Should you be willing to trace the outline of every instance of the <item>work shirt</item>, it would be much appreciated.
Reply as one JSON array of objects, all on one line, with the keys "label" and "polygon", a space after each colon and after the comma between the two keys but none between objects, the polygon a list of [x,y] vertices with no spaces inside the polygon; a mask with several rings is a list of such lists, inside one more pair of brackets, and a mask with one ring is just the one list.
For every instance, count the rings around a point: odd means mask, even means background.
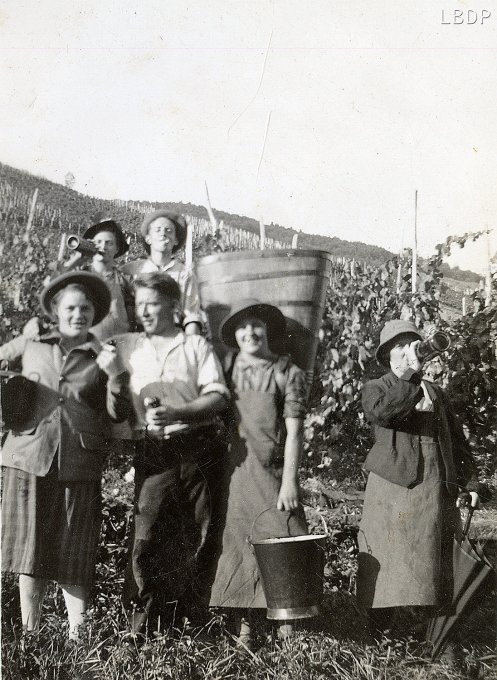
[{"label": "work shirt", "polygon": [[183,327],[192,322],[203,325],[203,318],[200,305],[197,280],[192,270],[177,260],[173,259],[164,266],[157,265],[149,258],[132,261],[127,263],[120,269],[126,274],[132,276],[134,280],[142,274],[153,273],[162,273],[171,276],[179,285],[181,292],[180,304],[184,315],[182,322]]},{"label": "work shirt", "polygon": [[111,302],[109,312],[103,320],[91,329],[92,334],[101,342],[114,335],[124,333],[129,331],[134,323],[134,295],[132,287],[131,277],[122,273],[115,265],[108,273],[96,272],[90,268],[87,269],[100,276],[107,284],[111,292]]},{"label": "work shirt", "polygon": [[[133,438],[138,439],[143,438],[146,428],[144,399],[158,397],[164,405],[180,407],[203,395],[214,392],[224,395],[229,399],[229,392],[225,383],[221,366],[210,344],[200,335],[187,336],[180,330],[174,337],[164,337],[157,335],[148,336],[144,333],[129,333],[113,337],[118,353],[124,367],[129,374],[129,386],[133,407],[133,411],[129,418],[133,433]],[[167,437],[180,430],[188,430],[194,426],[190,423],[175,423],[165,427],[163,434]]]},{"label": "work shirt", "polygon": [[67,481],[79,481],[100,480],[102,467],[106,452],[105,436],[109,426],[106,410],[106,399],[109,414],[113,420],[120,421],[127,417],[129,408],[126,383],[128,375],[124,374],[115,378],[112,386],[108,385],[107,375],[100,369],[95,359],[101,348],[97,340],[89,334],[87,341],[66,352],[60,344],[61,337],[57,330],[34,342],[22,335],[0,347],[0,359],[10,362],[22,362],[22,374],[32,381],[31,402],[19,431],[9,433],[2,449],[2,465],[40,476],[47,475],[57,454],[58,480]]}]

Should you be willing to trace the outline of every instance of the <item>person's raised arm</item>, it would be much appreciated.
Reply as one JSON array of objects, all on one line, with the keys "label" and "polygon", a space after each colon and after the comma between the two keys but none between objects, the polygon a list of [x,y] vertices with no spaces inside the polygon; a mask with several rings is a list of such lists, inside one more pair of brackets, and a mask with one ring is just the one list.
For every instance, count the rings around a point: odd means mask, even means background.
[{"label": "person's raised arm", "polygon": [[199,297],[197,280],[193,272],[189,269],[185,271],[182,283],[182,303],[184,314],[183,324],[184,332],[188,335],[200,335],[202,330],[202,316]]},{"label": "person's raised arm", "polygon": [[128,418],[132,409],[131,397],[129,391],[129,373],[125,370],[115,346],[111,343],[105,343],[102,348],[96,359],[97,363],[103,372],[108,376],[107,385],[107,410],[110,417],[114,422],[122,422]]}]

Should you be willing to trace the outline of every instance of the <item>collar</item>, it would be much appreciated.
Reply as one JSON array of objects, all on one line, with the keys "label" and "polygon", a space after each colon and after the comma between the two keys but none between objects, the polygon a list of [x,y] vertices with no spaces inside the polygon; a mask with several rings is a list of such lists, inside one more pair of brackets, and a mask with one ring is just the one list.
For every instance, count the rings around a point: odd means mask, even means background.
[{"label": "collar", "polygon": [[240,353],[236,355],[236,362],[238,370],[243,370],[258,369],[262,368],[265,369],[270,367],[276,363],[279,357],[277,357],[270,359],[259,359],[254,362],[249,360],[244,357]]},{"label": "collar", "polygon": [[92,263],[86,264],[81,267],[81,270],[90,272],[104,279],[109,278],[119,273],[119,266],[113,261],[111,269],[107,271],[102,273],[97,271],[93,268]]},{"label": "collar", "polygon": [[177,263],[177,261],[173,258],[165,265],[157,265],[149,256],[148,260],[157,270],[159,272],[164,272],[169,270],[173,268]]},{"label": "collar", "polygon": [[[183,331],[179,331],[176,335],[170,338],[171,343],[169,346],[169,351],[175,348],[180,345],[185,344],[187,337]],[[153,342],[153,338],[166,339],[164,336],[158,335],[147,336],[144,331],[138,335],[141,342],[147,339]]]},{"label": "collar", "polygon": [[113,264],[110,270],[101,273],[93,270],[90,270],[94,273],[98,275],[105,280],[113,279],[117,276],[118,276],[119,271],[118,267],[114,264]]},{"label": "collar", "polygon": [[[100,353],[101,347],[100,342],[89,332],[87,341],[73,348],[84,351],[92,351],[96,354]],[[54,329],[48,333],[44,335],[40,338],[40,342],[48,344],[60,344],[62,337],[58,329]]]}]

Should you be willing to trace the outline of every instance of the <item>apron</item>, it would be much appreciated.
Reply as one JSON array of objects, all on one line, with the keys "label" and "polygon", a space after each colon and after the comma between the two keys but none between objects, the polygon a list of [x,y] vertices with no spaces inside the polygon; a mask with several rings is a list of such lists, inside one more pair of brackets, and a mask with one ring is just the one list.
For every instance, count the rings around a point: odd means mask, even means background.
[{"label": "apron", "polygon": [[392,483],[371,472],[368,479],[358,540],[359,546],[357,588],[357,600],[363,608],[381,608],[407,606],[425,606],[442,607],[450,602],[452,593],[452,553],[454,537],[460,535],[460,516],[454,500],[448,493],[445,483],[444,469],[438,444],[430,437],[420,436],[423,477],[414,488],[406,488]]},{"label": "apron", "polygon": [[236,395],[235,417],[239,419],[232,430],[225,470],[227,476],[223,490],[220,522],[222,527],[222,547],[211,592],[210,606],[245,608],[266,608],[266,602],[254,553],[248,538],[258,539],[307,534],[307,526],[302,508],[296,513],[276,510],[276,504],[280,489],[284,458],[284,432],[281,403],[283,396],[278,393],[247,391]]}]

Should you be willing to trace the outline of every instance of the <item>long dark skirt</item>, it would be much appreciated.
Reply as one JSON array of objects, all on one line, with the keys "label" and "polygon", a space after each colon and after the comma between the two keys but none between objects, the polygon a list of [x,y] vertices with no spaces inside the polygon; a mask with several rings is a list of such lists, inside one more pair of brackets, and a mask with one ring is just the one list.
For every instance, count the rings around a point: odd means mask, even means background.
[{"label": "long dark skirt", "polygon": [[52,469],[46,477],[39,477],[17,469],[3,468],[2,517],[2,570],[75,585],[90,585],[93,579],[101,522],[101,495],[99,482],[62,482],[57,479],[57,469]]},{"label": "long dark skirt", "polygon": [[422,482],[410,489],[399,486],[370,473],[366,489],[362,519],[358,538],[360,551],[358,563],[357,596],[360,605],[366,608],[383,608],[408,606],[443,607],[452,600],[452,558],[453,540],[461,535],[460,515],[453,498],[449,496],[445,486],[440,453],[437,443],[426,437],[421,437],[421,449],[423,464]]}]

